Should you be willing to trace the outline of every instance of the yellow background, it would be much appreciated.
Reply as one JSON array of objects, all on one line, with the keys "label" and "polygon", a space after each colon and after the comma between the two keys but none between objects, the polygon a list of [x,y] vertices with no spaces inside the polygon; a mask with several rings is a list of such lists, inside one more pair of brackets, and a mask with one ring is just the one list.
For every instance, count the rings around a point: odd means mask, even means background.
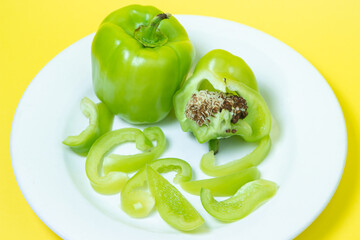
[{"label": "yellow background", "polygon": [[9,147],[11,124],[18,102],[29,83],[45,64],[66,47],[85,36],[95,31],[103,18],[112,11],[125,5],[134,3],[154,5],[163,10],[175,14],[189,14],[213,16],[239,22],[261,30],[277,38],[295,49],[312,63],[324,76],[339,99],[346,119],[348,138],[348,155],[344,174],[338,189],[330,203],[314,223],[296,239],[360,239],[360,187],[359,176],[360,98],[360,0],[223,0],[219,1],[199,0],[156,0],[152,1],[104,0],[0,0],[0,133],[0,159],[1,163],[0,184],[0,239],[59,239],[35,214],[27,204],[18,187],[12,170]]}]

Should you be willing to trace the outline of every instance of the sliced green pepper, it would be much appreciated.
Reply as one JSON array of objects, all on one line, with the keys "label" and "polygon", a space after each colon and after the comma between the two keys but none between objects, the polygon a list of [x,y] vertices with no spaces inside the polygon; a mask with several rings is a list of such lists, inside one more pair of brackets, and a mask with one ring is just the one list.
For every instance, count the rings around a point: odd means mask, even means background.
[{"label": "sliced green pepper", "polygon": [[109,132],[103,135],[97,139],[90,149],[86,161],[85,167],[86,173],[90,181],[93,188],[98,192],[104,194],[112,194],[120,192],[126,182],[128,178],[126,173],[122,172],[114,171],[110,172],[105,175],[100,175],[102,169],[103,159],[106,153],[119,144],[131,141],[136,143],[138,149],[149,149],[152,145],[152,144],[142,131],[138,129],[134,128],[125,128]]},{"label": "sliced green pepper", "polygon": [[92,145],[98,137],[111,130],[114,116],[103,103],[96,104],[89,99],[85,97],[81,100],[80,106],[83,113],[89,120],[89,125],[79,135],[75,136],[69,136],[62,142],[71,148],[75,152],[82,155],[86,155]]},{"label": "sliced green pepper", "polygon": [[91,51],[92,59],[92,75],[94,91],[99,99],[106,104],[111,111],[130,123],[151,123],[159,121],[166,117],[172,107],[172,98],[175,92],[187,75],[195,54],[194,49],[185,30],[177,20],[169,14],[162,13],[159,9],[151,6],[129,5],[113,12],[103,20],[94,38]]},{"label": "sliced green pepper", "polygon": [[[126,183],[121,193],[121,206],[124,211],[129,215],[133,217],[139,218],[146,217],[151,211],[155,203],[154,199],[150,193],[146,190],[147,184],[147,179],[145,171],[145,168],[142,168]],[[188,163],[183,160],[175,158],[165,158],[163,159],[159,159],[148,163],[153,169],[160,173],[163,173],[172,171],[176,171],[177,173],[174,179],[174,183],[178,183],[190,180],[192,176],[192,171],[191,167]]]},{"label": "sliced green pepper", "polygon": [[256,167],[252,167],[233,174],[215,178],[210,179],[206,179],[194,181],[182,182],[180,184],[185,191],[194,195],[199,195],[202,188],[209,189],[214,196],[231,196],[235,194],[239,188],[248,182],[259,179],[260,173]]},{"label": "sliced green pepper", "polygon": [[190,231],[195,229],[202,225],[204,221],[200,214],[196,210],[176,188],[172,185],[156,171],[149,166],[147,166],[147,170],[146,172],[150,190],[155,199],[155,205],[161,217],[170,225],[179,230],[186,231]]},{"label": "sliced green pepper", "polygon": [[146,184],[147,180],[146,175],[145,168],[141,168],[132,178],[130,178],[127,182],[121,192],[121,207],[123,211],[132,217],[137,218],[142,218],[147,216],[152,210],[155,204],[155,201],[153,197],[150,192],[146,191]]},{"label": "sliced green pepper", "polygon": [[145,152],[139,154],[129,155],[125,155],[111,154],[107,156],[103,168],[104,173],[106,174],[112,171],[118,171],[130,173],[139,169],[145,165],[148,162],[159,157],[164,151],[166,146],[166,139],[164,134],[159,127],[148,127],[143,131],[147,139],[151,141],[157,141],[156,147],[144,150]]},{"label": "sliced green pepper", "polygon": [[265,102],[258,90],[256,81],[253,73],[247,64],[240,58],[224,50],[213,50],[201,58],[197,64],[193,74],[176,93],[174,97],[174,105],[176,116],[180,123],[182,130],[186,132],[191,131],[195,136],[199,143],[203,143],[215,139],[226,138],[235,135],[241,136],[244,140],[253,142],[258,141],[269,134],[271,126],[271,115]]},{"label": "sliced green pepper", "polygon": [[222,165],[215,165],[215,158],[213,150],[208,153],[204,154],[201,160],[200,165],[201,170],[206,174],[210,176],[222,176],[234,173],[250,167],[256,166],[262,162],[267,155],[270,150],[271,145],[271,141],[269,135],[261,139],[257,147],[250,153],[242,158],[238,159]]},{"label": "sliced green pepper", "polygon": [[248,215],[265,201],[269,199],[274,196],[277,190],[277,185],[273,182],[261,179],[250,182],[246,184],[238,190],[234,196],[227,199],[223,201],[219,202],[215,200],[210,190],[203,188],[200,195],[202,204],[206,211],[211,215],[217,219],[223,221],[227,222],[234,221],[238,220]]}]

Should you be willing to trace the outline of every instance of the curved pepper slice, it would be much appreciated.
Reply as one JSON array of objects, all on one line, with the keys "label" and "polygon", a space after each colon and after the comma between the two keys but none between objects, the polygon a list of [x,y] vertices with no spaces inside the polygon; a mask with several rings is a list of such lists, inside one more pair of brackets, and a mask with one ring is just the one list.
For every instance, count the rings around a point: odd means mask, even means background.
[{"label": "curved pepper slice", "polygon": [[125,128],[109,132],[103,135],[95,141],[90,150],[87,157],[85,167],[86,173],[90,181],[93,188],[98,192],[104,194],[112,194],[120,192],[126,182],[128,178],[126,173],[114,171],[110,172],[104,176],[100,175],[102,169],[103,159],[106,153],[107,153],[114,147],[122,143],[129,142],[129,141],[136,142],[137,148],[143,149],[147,149],[152,146],[151,142],[149,141],[141,130],[134,128]]},{"label": "curved pepper slice", "polygon": [[130,178],[127,182],[121,192],[121,207],[123,211],[132,217],[137,218],[142,218],[148,216],[152,210],[155,204],[155,201],[150,192],[144,190],[147,180],[146,175],[145,168],[141,168],[132,178]]},{"label": "curved pepper slice", "polygon": [[146,171],[150,190],[155,199],[155,205],[161,217],[170,225],[179,230],[186,231],[190,231],[195,229],[202,225],[204,221],[200,214],[196,210],[176,188],[172,185],[156,171],[149,166],[148,165]]},{"label": "curved pepper slice", "polygon": [[[145,171],[145,168],[142,168],[126,183],[121,193],[121,206],[124,211],[129,215],[133,217],[139,218],[146,217],[150,213],[154,206],[155,202],[153,197],[146,189],[147,183],[146,185],[147,179]],[[176,171],[177,173],[174,179],[174,183],[179,183],[185,181],[189,181],[192,176],[192,171],[191,167],[188,163],[183,160],[175,158],[166,158],[153,161],[147,164],[159,173],[163,173],[172,171]]]},{"label": "curved pepper slice", "polygon": [[194,195],[199,195],[202,188],[209,189],[214,196],[231,196],[235,194],[239,188],[248,182],[259,179],[260,173],[256,167],[252,167],[233,174],[215,178],[210,179],[206,179],[194,181],[182,182],[180,184],[183,189],[187,192]]},{"label": "curved pepper slice", "polygon": [[270,150],[271,145],[271,141],[269,135],[261,139],[257,147],[250,153],[242,158],[238,159],[222,165],[215,165],[215,158],[213,150],[208,153],[204,154],[201,160],[200,165],[201,170],[206,174],[210,176],[222,176],[234,173],[250,167],[256,166],[262,162],[267,155]]},{"label": "curved pepper slice", "polygon": [[227,199],[223,201],[219,202],[214,199],[212,194],[210,190],[203,188],[200,195],[202,204],[206,211],[211,215],[217,219],[225,222],[234,221],[238,220],[248,215],[265,201],[269,199],[274,196],[277,190],[277,185],[273,182],[261,179],[250,182],[246,184],[238,190],[234,196]]},{"label": "curved pepper slice", "polygon": [[114,116],[103,103],[96,104],[86,97],[81,100],[80,106],[83,113],[89,120],[89,125],[79,135],[75,136],[69,136],[62,142],[71,148],[75,152],[79,154],[86,155],[92,145],[98,137],[111,130],[113,122]]},{"label": "curved pepper slice", "polygon": [[128,173],[136,171],[142,167],[148,162],[159,157],[164,151],[166,146],[166,139],[164,134],[159,127],[149,127],[143,130],[145,137],[151,141],[156,141],[157,143],[156,147],[145,149],[143,153],[131,155],[125,155],[111,154],[105,158],[105,163],[103,169],[104,173],[106,174],[112,171],[120,171]]},{"label": "curved pepper slice", "polygon": [[239,135],[246,141],[256,142],[269,134],[271,126],[271,116],[268,108],[264,100],[258,90],[256,81],[253,73],[244,60],[226,51],[217,49],[209,52],[199,60],[193,74],[176,93],[174,97],[174,107],[177,119],[179,120],[182,130],[186,132],[191,131],[194,135],[199,143],[203,143],[213,139],[226,138],[235,135]]}]

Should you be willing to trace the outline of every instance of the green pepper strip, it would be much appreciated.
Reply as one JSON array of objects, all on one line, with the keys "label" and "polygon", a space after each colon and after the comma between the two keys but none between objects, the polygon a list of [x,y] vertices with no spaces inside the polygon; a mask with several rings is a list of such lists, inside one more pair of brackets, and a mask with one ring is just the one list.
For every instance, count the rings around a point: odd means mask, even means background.
[{"label": "green pepper strip", "polygon": [[217,219],[223,221],[227,222],[234,221],[238,220],[248,215],[265,201],[269,199],[274,196],[277,190],[277,185],[273,182],[261,179],[259,179],[246,184],[237,191],[235,195],[223,201],[218,202],[214,198],[210,190],[203,188],[200,195],[202,204],[206,211],[211,215]]},{"label": "green pepper strip", "polygon": [[196,210],[176,188],[172,185],[156,171],[149,166],[147,166],[146,171],[150,190],[155,199],[155,206],[163,220],[175,228],[182,231],[190,231],[195,229],[202,225],[204,221],[200,214]]},{"label": "green pepper strip", "polygon": [[[145,171],[145,168],[142,168],[131,178],[127,182],[124,187],[121,193],[121,206],[124,212],[133,217],[138,218],[142,218],[147,216],[152,210],[154,206],[155,201],[152,195],[147,191],[146,192],[147,186],[147,179]],[[166,158],[153,161],[147,164],[160,173],[164,173],[172,171],[176,171],[177,173],[174,179],[174,183],[179,183],[190,180],[192,176],[192,171],[191,167],[188,163],[183,160],[175,158]]]},{"label": "green pepper strip", "polygon": [[159,127],[148,127],[143,131],[146,137],[151,141],[157,141],[156,147],[149,149],[145,149],[143,153],[131,155],[125,155],[111,154],[105,158],[103,169],[105,175],[112,171],[120,171],[128,173],[136,171],[142,167],[148,162],[159,157],[164,151],[166,146],[166,139],[164,134]]},{"label": "green pepper strip", "polygon": [[106,153],[119,144],[131,141],[136,143],[137,149],[148,149],[152,146],[151,142],[147,139],[145,135],[141,130],[134,128],[125,128],[106,133],[96,140],[92,147],[91,147],[86,160],[86,166],[85,164],[86,173],[90,181],[93,188],[98,192],[104,194],[112,194],[120,192],[126,182],[128,178],[126,173],[117,171],[113,171],[108,173],[103,176],[100,175],[102,169],[103,159]]},{"label": "green pepper strip", "polygon": [[235,160],[225,164],[216,166],[215,163],[215,157],[213,151],[207,152],[209,153],[204,154],[201,160],[200,165],[201,170],[206,174],[210,176],[222,176],[230,174],[235,173],[244,169],[260,164],[267,155],[270,150],[271,145],[271,141],[269,136],[265,136],[267,137],[262,138],[259,143],[257,147],[250,153],[242,158]]},{"label": "green pepper strip", "polygon": [[83,113],[89,120],[89,125],[79,135],[75,136],[69,136],[62,142],[71,148],[75,152],[82,155],[86,155],[92,145],[98,137],[111,130],[113,122],[114,116],[103,103],[96,104],[89,99],[85,97],[81,100],[80,106]]},{"label": "green pepper strip", "polygon": [[260,173],[256,167],[250,167],[252,168],[245,169],[239,172],[229,175],[219,177],[210,179],[206,179],[194,181],[182,182],[180,184],[183,190],[191,194],[196,195],[200,195],[201,188],[205,188],[210,190],[214,196],[231,196],[235,194],[239,188],[248,182],[259,179],[260,177]]}]

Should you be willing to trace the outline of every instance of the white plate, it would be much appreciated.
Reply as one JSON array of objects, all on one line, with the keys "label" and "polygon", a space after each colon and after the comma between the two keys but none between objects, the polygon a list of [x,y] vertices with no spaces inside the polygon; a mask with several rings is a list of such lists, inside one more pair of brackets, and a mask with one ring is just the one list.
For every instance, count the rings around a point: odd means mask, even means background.
[{"label": "white plate", "polygon": [[[80,132],[88,123],[79,110],[79,102],[85,95],[98,102],[92,91],[90,49],[93,35],[87,36],[66,49],[45,66],[28,87],[19,104],[13,123],[11,135],[11,152],[13,168],[19,185],[28,203],[45,224],[61,237],[67,239],[185,239],[240,239],[289,239],[295,237],[309,225],[321,212],[327,204],[335,191],[342,174],[346,156],[347,140],[344,119],[337,99],[325,80],[313,66],[299,54],[286,45],[270,36],[252,28],[233,22],[209,17],[181,15],[177,17],[187,31],[196,49],[198,59],[211,49],[219,48],[227,50],[241,57],[248,63],[255,73],[261,93],[267,102],[273,117],[273,125],[271,135],[273,145],[270,154],[259,167],[263,178],[275,181],[280,187],[275,197],[242,220],[226,225],[215,220],[205,212],[198,197],[183,193],[199,211],[206,221],[206,225],[195,233],[182,233],[167,225],[156,212],[144,219],[133,219],[124,214],[119,207],[119,195],[103,196],[94,192],[86,177],[84,167],[86,159],[76,155],[60,143],[66,136]],[[207,152],[207,144],[198,144],[190,134],[182,132],[176,119],[170,115],[166,120],[158,124],[163,130],[169,142],[164,157],[178,157],[186,160],[191,164],[198,179],[205,177],[199,169],[199,161],[203,153]],[[221,163],[232,160],[251,150],[255,146],[231,138],[221,145],[220,153],[218,158]],[[117,150],[127,152],[135,149],[130,143]],[[114,128],[130,126],[117,118]]]}]

